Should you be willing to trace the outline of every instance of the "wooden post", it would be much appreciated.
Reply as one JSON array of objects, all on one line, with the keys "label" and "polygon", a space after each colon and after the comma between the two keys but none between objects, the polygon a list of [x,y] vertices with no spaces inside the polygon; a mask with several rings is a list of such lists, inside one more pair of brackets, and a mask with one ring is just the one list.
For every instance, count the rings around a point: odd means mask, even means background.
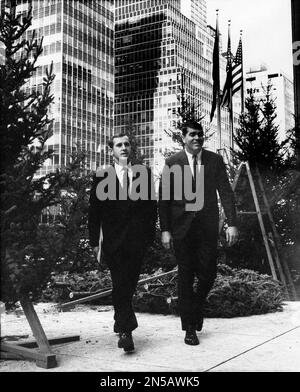
[{"label": "wooden post", "polygon": [[[292,295],[293,299],[296,300],[297,299],[297,295],[291,275],[288,267],[284,261],[281,262],[279,255],[278,248],[279,247],[281,247],[281,240],[274,221],[273,216],[271,212],[270,205],[266,196],[261,176],[258,168],[256,168],[256,171],[258,178],[259,185],[262,193],[267,212],[273,232],[274,236],[274,241],[275,245],[274,248],[275,258],[277,262],[279,270],[282,271],[282,274],[284,278],[283,282],[284,282],[289,285],[290,289],[291,287]],[[282,265],[288,282],[286,282],[284,275],[284,274],[281,268],[281,263]]]},{"label": "wooden post", "polygon": [[14,344],[1,342],[1,351],[10,353],[6,355],[10,356],[13,354],[18,359],[31,359],[36,361],[36,366],[48,369],[49,368],[53,368],[57,366],[56,355],[52,353],[39,352],[38,350],[24,347]]},{"label": "wooden post", "polygon": [[[102,292],[93,294],[83,298],[78,299],[73,301],[58,305],[59,308],[66,308],[73,305],[97,299],[102,298],[111,294],[112,290],[113,289],[109,289],[109,290]],[[159,278],[170,275],[177,272],[177,266],[176,268],[170,271],[160,274],[143,279],[139,280],[137,284],[143,284],[156,279]]]},{"label": "wooden post", "polygon": [[263,240],[267,254],[268,259],[271,270],[272,275],[274,279],[278,280],[278,279],[271,252],[269,244],[264,225],[263,219],[258,200],[252,175],[250,169],[248,162],[245,162],[247,172],[251,189],[258,218],[260,227],[261,229]]},{"label": "wooden post", "polygon": [[[234,192],[239,178],[243,167],[244,163],[241,163],[238,168],[237,174],[236,174],[232,184],[232,188],[233,192]],[[220,215],[219,228],[219,232],[220,234],[223,227],[225,220],[225,214],[223,209],[222,207],[222,211]]]},{"label": "wooden post", "polygon": [[[1,358],[6,359],[31,359],[36,361],[36,365],[45,369],[57,367],[56,355],[52,353],[50,345],[39,319],[29,298],[24,296],[20,300],[24,313],[34,335],[36,342],[14,343],[1,342],[0,349],[1,347]],[[51,340],[53,344],[72,341],[79,340],[79,335],[69,336],[59,338],[55,338]],[[33,348],[37,345],[37,349]]]},{"label": "wooden post", "polygon": [[43,329],[39,319],[35,311],[32,303],[28,298],[24,297],[20,300],[20,301],[26,317],[31,328],[34,336],[37,342],[39,349],[40,352],[49,353],[51,353],[51,348],[49,344],[45,333]]},{"label": "wooden post", "polygon": [[36,313],[32,304],[28,297],[23,296],[20,300],[21,305],[24,311],[25,315],[33,333],[38,345],[38,350],[34,349],[27,348],[16,344],[1,342],[1,350],[10,354],[16,355],[17,359],[23,358],[24,359],[32,359],[36,360],[36,365],[43,368],[52,368],[57,366],[56,355],[52,353],[51,349],[44,331]]},{"label": "wooden post", "polygon": [[[232,186],[232,190],[235,191],[243,168],[245,166],[248,179],[250,185],[251,191],[255,206],[255,211],[238,211],[238,214],[252,215],[253,214],[257,215],[270,267],[273,278],[278,280],[274,262],[275,261],[281,281],[287,288],[291,287],[292,297],[287,289],[288,296],[297,299],[297,294],[292,279],[288,266],[280,260],[279,249],[281,243],[279,234],[276,228],[274,220],[271,211],[270,203],[267,198],[259,171],[256,167],[256,173],[260,190],[262,195],[265,208],[268,216],[272,231],[268,233],[271,238],[268,238],[265,227],[262,214],[257,195],[254,182],[248,162],[242,162],[234,179]],[[288,191],[285,190],[275,197],[271,203],[271,204],[275,204],[280,198],[286,196],[288,192],[292,191],[300,180],[300,174],[295,173],[295,177],[288,187]],[[219,224],[219,232],[221,232],[225,219],[224,211],[222,211]]]}]

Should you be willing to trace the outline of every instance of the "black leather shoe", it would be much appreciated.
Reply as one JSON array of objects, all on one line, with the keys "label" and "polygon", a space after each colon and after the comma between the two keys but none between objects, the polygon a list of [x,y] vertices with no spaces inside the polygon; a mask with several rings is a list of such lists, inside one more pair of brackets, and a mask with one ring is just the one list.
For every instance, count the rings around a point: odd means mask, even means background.
[{"label": "black leather shoe", "polygon": [[198,322],[196,325],[195,329],[197,330],[195,331],[201,331],[203,327],[203,316]]},{"label": "black leather shoe", "polygon": [[123,333],[119,333],[119,337],[118,346],[119,348],[123,348],[125,352],[133,351],[134,349],[134,343],[133,341],[131,332],[121,332]]},{"label": "black leather shoe", "polygon": [[189,328],[186,330],[186,334],[185,337],[184,342],[189,345],[199,345],[199,341],[194,328]]}]

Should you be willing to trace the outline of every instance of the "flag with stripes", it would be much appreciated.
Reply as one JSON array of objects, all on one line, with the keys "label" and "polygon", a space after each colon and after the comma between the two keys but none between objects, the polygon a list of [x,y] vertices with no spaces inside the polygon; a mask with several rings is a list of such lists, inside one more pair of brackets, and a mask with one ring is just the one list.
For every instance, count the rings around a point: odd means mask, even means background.
[{"label": "flag with stripes", "polygon": [[227,54],[226,79],[223,90],[223,93],[221,105],[222,107],[226,106],[226,107],[230,108],[232,103],[232,63],[231,42],[230,32],[230,28],[229,26],[228,35],[228,41]]},{"label": "flag with stripes", "polygon": [[234,65],[232,68],[232,95],[233,95],[238,91],[243,88],[243,67],[242,46],[242,38],[240,37],[239,43],[234,61]]}]

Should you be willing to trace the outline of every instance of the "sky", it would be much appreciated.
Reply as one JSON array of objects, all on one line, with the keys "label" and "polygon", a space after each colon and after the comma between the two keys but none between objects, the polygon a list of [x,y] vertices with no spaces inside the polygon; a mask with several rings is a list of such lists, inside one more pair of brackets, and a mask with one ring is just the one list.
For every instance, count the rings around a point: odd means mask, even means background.
[{"label": "sky", "polygon": [[214,27],[216,23],[216,9],[219,9],[219,25],[222,36],[223,48],[226,52],[227,44],[228,19],[231,19],[231,33],[232,51],[235,55],[239,38],[240,30],[243,29],[243,45],[244,71],[249,70],[250,66],[258,66],[265,63],[270,71],[282,71],[291,79],[293,74],[292,53],[292,41],[290,0],[207,0],[207,13],[208,23]]}]

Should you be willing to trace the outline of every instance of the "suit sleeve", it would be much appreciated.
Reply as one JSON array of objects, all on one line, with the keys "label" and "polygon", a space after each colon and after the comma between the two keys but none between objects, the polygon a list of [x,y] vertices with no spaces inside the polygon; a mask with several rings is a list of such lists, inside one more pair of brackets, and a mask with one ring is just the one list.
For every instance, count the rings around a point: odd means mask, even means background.
[{"label": "suit sleeve", "polygon": [[217,171],[217,188],[221,201],[227,220],[228,226],[236,226],[237,224],[236,207],[234,194],[230,184],[223,159],[221,156],[218,156]]},{"label": "suit sleeve", "polygon": [[88,214],[88,222],[89,238],[91,247],[99,246],[99,242],[101,222],[101,203],[97,197],[96,193],[96,189],[99,182],[99,179],[94,175],[91,189],[90,194]]},{"label": "suit sleeve", "polygon": [[170,194],[170,189],[165,189],[166,187],[170,187],[169,181],[165,181],[161,180],[168,177],[164,175],[165,171],[169,169],[167,162],[166,162],[165,166],[162,172],[159,185],[159,199],[158,204],[159,216],[160,228],[162,232],[165,231],[170,231],[171,229],[171,207],[170,196],[166,201],[166,197],[165,199],[163,195]]}]

